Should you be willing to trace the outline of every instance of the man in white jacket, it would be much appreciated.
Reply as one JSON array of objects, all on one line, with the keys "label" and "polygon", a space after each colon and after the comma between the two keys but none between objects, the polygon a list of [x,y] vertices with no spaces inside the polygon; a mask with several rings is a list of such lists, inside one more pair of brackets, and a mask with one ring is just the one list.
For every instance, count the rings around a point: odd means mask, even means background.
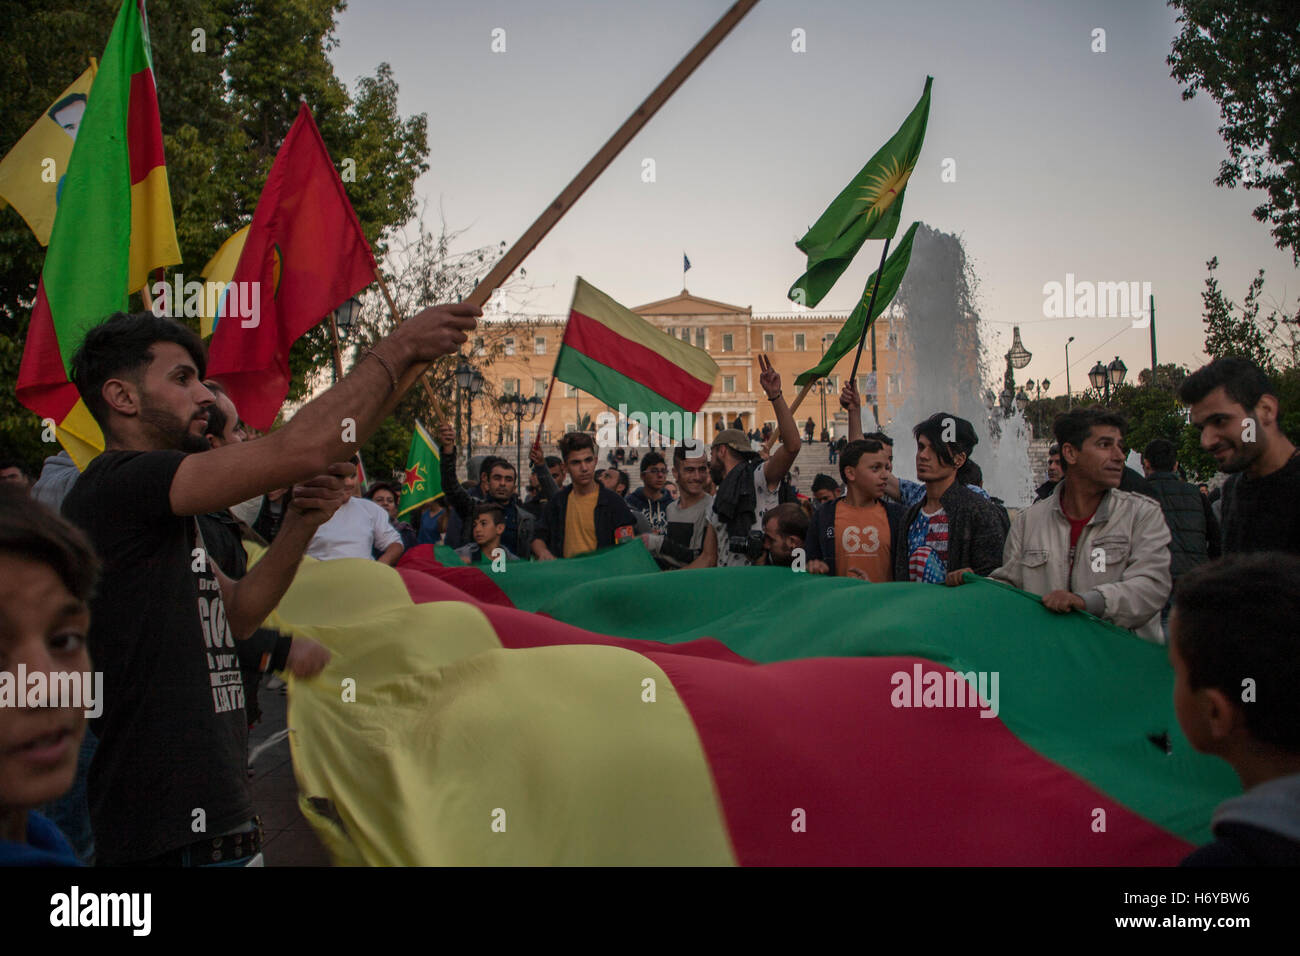
[{"label": "man in white jacket", "polygon": [[1125,459],[1121,446],[1123,418],[1101,409],[1076,409],[1058,418],[1054,428],[1065,476],[1049,496],[1016,515],[1005,543],[1002,565],[989,576],[1042,596],[1045,607],[1059,614],[1083,609],[1155,643],[1165,642],[1159,616],[1172,588],[1169,545],[1171,536],[1158,503],[1144,495],[1119,490]]}]

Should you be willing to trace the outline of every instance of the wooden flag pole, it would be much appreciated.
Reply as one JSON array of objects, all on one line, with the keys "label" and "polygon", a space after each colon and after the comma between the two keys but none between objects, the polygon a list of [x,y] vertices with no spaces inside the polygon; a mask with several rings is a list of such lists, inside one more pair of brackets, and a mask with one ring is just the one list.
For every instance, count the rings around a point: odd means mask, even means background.
[{"label": "wooden flag pole", "polygon": [[[495,289],[501,286],[621,151],[756,4],[759,0],[738,0],[732,6],[637,108],[505,254],[487,276],[480,281],[464,301],[481,308],[486,305]],[[383,408],[380,417],[389,415],[401,397],[428,368],[430,363],[419,363],[407,370]]]},{"label": "wooden flag pole", "polygon": [[[396,305],[379,268],[377,264],[372,269],[395,322],[400,325],[403,319],[397,309]],[[436,410],[438,404],[434,393],[426,377],[421,373],[420,380],[431,403]],[[397,394],[398,400],[406,389],[401,389]]]},{"label": "wooden flag pole", "polygon": [[[856,382],[856,376],[866,340],[868,330],[874,325],[874,304],[883,273],[892,237],[887,236],[868,305],[865,324],[860,339],[850,377],[850,381]],[[878,385],[875,386],[878,392]]]},{"label": "wooden flag pole", "polygon": [[541,436],[553,389],[556,380],[553,374],[548,385],[543,405],[538,421],[533,446],[535,448],[540,448],[541,444]]},{"label": "wooden flag pole", "polygon": [[[792,417],[797,411],[818,380],[814,379],[803,386],[798,394],[790,408]],[[770,450],[775,444],[779,438],[780,434],[778,423],[769,439],[766,447]]]}]

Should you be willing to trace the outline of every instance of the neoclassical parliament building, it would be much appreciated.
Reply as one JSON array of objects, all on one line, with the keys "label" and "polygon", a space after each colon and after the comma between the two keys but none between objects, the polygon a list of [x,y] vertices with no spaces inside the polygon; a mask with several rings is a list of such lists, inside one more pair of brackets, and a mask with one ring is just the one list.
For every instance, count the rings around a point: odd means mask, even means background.
[{"label": "neoclassical parliament building", "polygon": [[[816,365],[848,317],[847,313],[754,315],[751,309],[683,293],[631,309],[664,332],[707,351],[720,367],[712,392],[696,421],[696,437],[712,436],[719,423],[728,428],[738,417],[747,431],[776,421],[759,383],[758,354],[766,353],[780,374],[787,402],[793,403],[798,391],[793,382],[798,374]],[[495,319],[489,314],[481,323],[466,357],[492,386],[474,404],[472,419],[473,442],[514,441],[514,419],[502,414],[486,396],[522,393],[543,399],[565,330],[566,316],[544,316]],[[904,333],[902,312],[892,305],[875,324],[879,419],[888,428],[903,399],[905,367],[898,347]],[[825,395],[816,385],[795,414],[801,430],[810,416],[818,438],[824,425],[834,438],[847,433],[847,417],[838,404],[838,393],[853,364],[853,353],[843,357],[826,380]],[[543,428],[545,442],[574,429],[588,414],[593,424],[609,406],[585,393],[557,381]],[[871,339],[870,335],[857,375],[865,406],[871,406]],[[534,425],[524,422],[521,438],[531,443]]]}]

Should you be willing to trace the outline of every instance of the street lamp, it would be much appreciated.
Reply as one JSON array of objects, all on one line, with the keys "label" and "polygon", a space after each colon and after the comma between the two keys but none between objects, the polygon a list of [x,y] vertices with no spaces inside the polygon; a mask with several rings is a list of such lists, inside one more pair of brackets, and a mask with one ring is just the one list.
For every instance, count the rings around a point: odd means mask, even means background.
[{"label": "street lamp", "polygon": [[1018,410],[1023,414],[1026,409],[1029,402],[1029,397],[1022,388],[1015,397],[1015,403]]},{"label": "street lamp", "polygon": [[1125,365],[1117,355],[1113,362],[1107,366],[1109,384],[1113,387],[1117,388],[1123,382],[1127,370]]},{"label": "street lamp", "polygon": [[461,393],[468,389],[472,376],[472,370],[465,361],[464,356],[460,355],[453,375],[456,386],[456,406],[455,421],[457,437],[457,445],[461,444]]},{"label": "street lamp", "polygon": [[1005,416],[1010,415],[1015,397],[1014,393],[1010,387],[1005,387],[999,395],[999,404]]},{"label": "street lamp", "polygon": [[1106,367],[1098,360],[1093,367],[1089,370],[1088,377],[1093,388],[1100,394],[1104,394],[1104,401],[1108,403],[1110,385],[1108,372]]},{"label": "street lamp", "polygon": [[516,392],[501,397],[498,404],[506,415],[515,419],[516,429],[516,475],[522,475],[521,462],[522,423],[526,421],[531,422],[536,416],[542,404],[542,400],[535,396],[524,398]]},{"label": "street lamp", "polygon": [[1069,365],[1068,352],[1069,344],[1075,340],[1075,336],[1071,336],[1067,341],[1065,348],[1066,366],[1067,388],[1067,409],[1072,408],[1072,399],[1070,390],[1069,373]]},{"label": "street lamp", "polygon": [[362,308],[362,302],[356,297],[352,297],[337,308],[337,324],[341,334],[346,337],[347,333],[357,325]]},{"label": "street lamp", "polygon": [[484,377],[478,369],[473,369],[469,377],[468,386],[469,398],[467,402],[466,417],[466,461],[472,456],[472,408],[473,400],[482,392],[484,384]]}]

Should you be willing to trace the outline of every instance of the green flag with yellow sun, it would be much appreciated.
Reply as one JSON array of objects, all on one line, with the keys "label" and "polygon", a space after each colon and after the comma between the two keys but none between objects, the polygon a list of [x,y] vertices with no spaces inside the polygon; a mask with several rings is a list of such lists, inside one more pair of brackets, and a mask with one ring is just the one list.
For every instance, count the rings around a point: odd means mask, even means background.
[{"label": "green flag with yellow sun", "polygon": [[441,485],[440,458],[436,444],[423,427],[417,422],[413,433],[402,484],[399,508],[399,516],[418,509],[444,495]]},{"label": "green flag with yellow sun", "polygon": [[830,290],[866,240],[893,238],[899,225],[906,186],[919,157],[928,121],[932,77],[927,77],[922,97],[895,134],[871,159],[836,198],[796,246],[807,255],[807,270],[791,287],[787,297],[810,308],[815,307]]}]

